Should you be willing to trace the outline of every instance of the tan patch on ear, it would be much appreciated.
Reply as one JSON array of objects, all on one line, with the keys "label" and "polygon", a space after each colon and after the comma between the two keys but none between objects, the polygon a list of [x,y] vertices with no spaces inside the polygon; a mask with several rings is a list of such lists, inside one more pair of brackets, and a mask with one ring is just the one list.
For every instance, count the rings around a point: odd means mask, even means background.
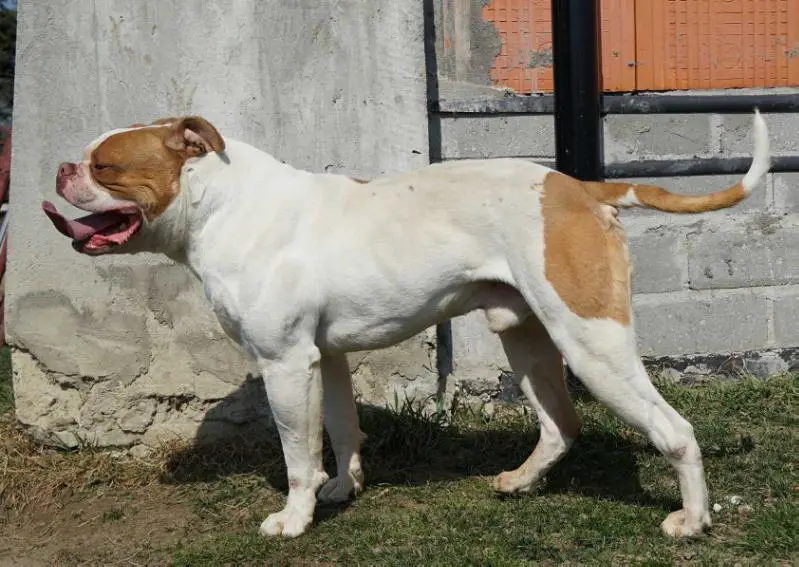
[{"label": "tan patch on ear", "polygon": [[560,173],[552,172],[546,176],[541,197],[542,212],[544,223],[544,242],[545,276],[570,310],[582,318],[609,318],[626,326],[630,324],[630,268],[628,251],[623,230],[618,220],[615,208],[598,203],[586,190],[580,182]]},{"label": "tan patch on ear", "polygon": [[188,157],[195,157],[211,152],[221,152],[225,150],[225,144],[223,138],[212,124],[203,118],[198,116],[181,117],[177,122],[169,124],[168,128],[174,133],[166,141],[167,147],[184,154]]}]

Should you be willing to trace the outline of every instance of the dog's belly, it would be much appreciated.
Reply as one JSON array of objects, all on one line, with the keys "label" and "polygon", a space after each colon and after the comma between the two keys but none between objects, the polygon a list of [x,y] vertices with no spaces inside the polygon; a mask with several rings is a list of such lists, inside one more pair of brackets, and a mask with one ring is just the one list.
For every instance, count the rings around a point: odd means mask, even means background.
[{"label": "dog's belly", "polygon": [[317,345],[323,352],[333,353],[350,352],[383,348],[396,344],[417,334],[432,326],[458,316],[477,310],[483,310],[487,318],[489,327],[492,331],[499,332],[519,324],[531,315],[531,310],[518,291],[510,285],[496,282],[472,282],[433,294],[425,301],[374,302],[367,305],[343,303],[324,313],[319,326],[316,339]]}]

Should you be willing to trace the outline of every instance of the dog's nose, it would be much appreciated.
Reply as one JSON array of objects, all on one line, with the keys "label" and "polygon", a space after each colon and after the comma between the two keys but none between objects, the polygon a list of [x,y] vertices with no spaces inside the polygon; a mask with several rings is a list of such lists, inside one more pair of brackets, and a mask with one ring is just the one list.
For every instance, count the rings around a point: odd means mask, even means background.
[{"label": "dog's nose", "polygon": [[68,179],[76,173],[78,167],[73,163],[65,162],[60,165],[56,181],[56,193],[61,196],[64,197],[63,191]]},{"label": "dog's nose", "polygon": [[64,162],[60,164],[58,175],[60,177],[65,176],[69,176],[73,175],[76,171],[77,167],[74,163]]}]

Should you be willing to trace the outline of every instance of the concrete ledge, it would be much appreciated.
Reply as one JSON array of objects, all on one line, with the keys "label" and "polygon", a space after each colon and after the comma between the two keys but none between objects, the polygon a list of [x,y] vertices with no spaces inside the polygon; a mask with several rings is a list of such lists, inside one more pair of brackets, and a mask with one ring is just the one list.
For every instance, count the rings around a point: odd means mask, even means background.
[{"label": "concrete ledge", "polygon": [[[799,372],[799,348],[784,348],[713,354],[642,357],[649,376],[653,379],[663,379],[685,385],[694,385],[717,380],[731,380],[746,377],[767,378],[789,372]],[[528,401],[519,388],[512,374],[508,371],[499,371],[489,375],[469,378],[453,377],[448,391],[454,391],[459,403],[476,404],[516,404],[529,405]],[[572,393],[579,395],[588,392],[577,376],[566,366],[566,380]]]},{"label": "concrete ledge", "polygon": [[799,348],[786,348],[722,354],[708,354],[654,357],[644,357],[644,362],[651,376],[658,375],[674,381],[687,384],[716,379],[729,379],[750,376],[765,378],[784,373],[799,371]]}]

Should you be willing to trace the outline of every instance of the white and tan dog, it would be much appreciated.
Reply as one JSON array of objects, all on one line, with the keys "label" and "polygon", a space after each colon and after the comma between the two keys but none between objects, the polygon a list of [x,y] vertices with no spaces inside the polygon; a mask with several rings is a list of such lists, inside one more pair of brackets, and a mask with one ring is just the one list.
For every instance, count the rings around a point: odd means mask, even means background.
[{"label": "white and tan dog", "polygon": [[[665,518],[661,529],[673,536],[695,536],[711,523],[701,455],[691,427],[655,390],[637,353],[631,311],[629,254],[615,207],[639,206],[677,213],[695,213],[729,207],[745,198],[769,169],[769,140],[764,119],[754,114],[754,157],[750,170],[737,186],[705,196],[681,196],[651,186],[578,181],[541,165],[519,159],[456,161],[361,183],[341,175],[309,173],[292,168],[250,145],[222,137],[210,123],[199,117],[176,118],[110,132],[90,144],[80,162],[62,164],[57,179],[57,194],[92,215],[70,222],[46,202],[42,205],[60,232],[72,237],[75,250],[91,255],[155,250],[183,263],[202,281],[208,299],[226,332],[252,355],[261,369],[287,464],[289,491],[286,508],[267,517],[259,530],[266,535],[298,536],[312,523],[316,500],[343,501],[362,490],[364,482],[359,453],[362,440],[345,353],[393,345],[437,323],[474,310],[483,310],[492,331],[498,333],[521,388],[539,415],[541,434],[535,450],[517,470],[500,473],[493,484],[500,493],[527,492],[565,453],[579,432],[579,421],[565,387],[562,356],[588,389],[625,421],[642,430],[677,470],[684,507]],[[323,418],[334,448],[338,475],[329,481],[322,465]]]}]

